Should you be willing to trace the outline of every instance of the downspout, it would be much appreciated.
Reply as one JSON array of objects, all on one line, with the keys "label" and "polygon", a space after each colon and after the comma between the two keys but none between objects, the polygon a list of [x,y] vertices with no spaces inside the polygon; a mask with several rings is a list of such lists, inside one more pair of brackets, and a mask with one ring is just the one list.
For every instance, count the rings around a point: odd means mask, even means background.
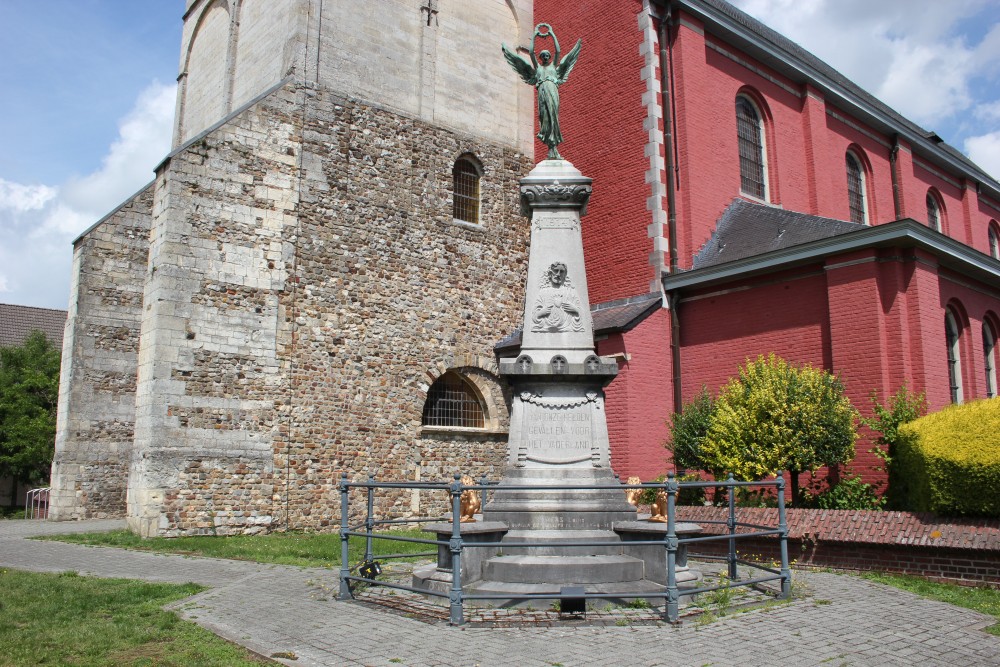
[{"label": "downspout", "polygon": [[[677,246],[676,184],[674,156],[672,91],[670,83],[672,79],[672,45],[670,34],[673,26],[671,6],[666,2],[659,27],[660,61],[660,71],[664,132],[665,169],[667,182],[668,233],[669,243],[669,273],[676,273],[679,268]],[[676,294],[667,294],[671,320],[670,352],[671,356],[673,399],[673,411],[679,414],[683,405],[681,386],[681,353],[680,342],[679,299]]]},{"label": "downspout", "polygon": [[899,141],[899,134],[893,135],[893,145],[890,151],[890,164],[893,195],[895,220],[902,219],[899,185],[899,180],[897,168],[897,159],[900,148]]}]

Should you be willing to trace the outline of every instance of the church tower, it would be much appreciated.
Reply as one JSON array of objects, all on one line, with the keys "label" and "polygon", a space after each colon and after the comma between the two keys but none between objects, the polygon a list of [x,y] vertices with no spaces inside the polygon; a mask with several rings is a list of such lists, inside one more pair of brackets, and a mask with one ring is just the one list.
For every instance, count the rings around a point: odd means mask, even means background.
[{"label": "church tower", "polygon": [[[517,182],[533,165],[533,93],[507,68],[498,46],[530,43],[533,0],[188,0],[185,9],[173,151],[158,168],[153,184],[77,239],[53,479],[53,515],[63,519],[126,514],[130,527],[142,535],[229,534],[284,528],[323,529],[338,515],[336,483],[343,470],[353,477],[375,473],[397,479],[440,479],[462,470],[478,476],[503,465],[509,402],[497,373],[492,345],[518,325],[529,232],[518,218]],[[427,513],[428,496],[388,498],[395,512]],[[456,399],[469,409],[456,415],[436,408]],[[126,229],[132,241],[118,247]]]},{"label": "church tower", "polygon": [[516,84],[497,55],[499,43],[530,44],[532,0],[381,0],[377,2],[355,2],[347,0],[187,0],[182,41],[174,144],[179,146],[289,78],[332,89],[430,122],[493,139],[517,143],[526,154],[533,149],[532,91]]}]

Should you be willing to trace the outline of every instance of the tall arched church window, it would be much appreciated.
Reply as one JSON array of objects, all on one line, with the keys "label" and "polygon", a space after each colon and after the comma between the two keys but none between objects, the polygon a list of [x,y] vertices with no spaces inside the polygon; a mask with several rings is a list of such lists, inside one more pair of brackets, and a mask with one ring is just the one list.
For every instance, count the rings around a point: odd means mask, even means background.
[{"label": "tall arched church window", "polygon": [[853,223],[868,224],[868,214],[866,196],[865,174],[860,159],[853,153],[849,151],[846,155],[846,166],[849,200],[850,218]]},{"label": "tall arched church window", "polygon": [[942,231],[942,207],[933,191],[929,190],[926,196],[926,201],[928,224],[931,228],[937,231]]},{"label": "tall arched church window", "polygon": [[945,327],[947,350],[948,375],[950,390],[950,398],[952,403],[959,404],[963,402],[963,396],[960,349],[960,330],[957,317],[952,310],[948,309],[945,316]]},{"label": "tall arched church window", "polygon": [[429,389],[422,416],[422,425],[427,426],[471,428],[486,428],[486,412],[477,392],[472,385],[455,372],[449,371],[437,379]]},{"label": "tall arched church window", "polygon": [[990,222],[988,230],[988,238],[989,252],[990,256],[996,259],[1000,259],[1000,226],[995,219]]},{"label": "tall arched church window", "polygon": [[454,219],[474,224],[480,224],[480,186],[481,172],[477,163],[470,156],[464,156],[455,161],[453,172],[453,215]]},{"label": "tall arched church window", "polygon": [[736,110],[741,183],[741,191],[745,194],[764,200],[768,200],[764,128],[761,115],[756,106],[747,97],[739,96],[736,100]]},{"label": "tall arched church window", "polygon": [[997,396],[997,334],[989,322],[984,322],[983,327],[983,341],[985,364],[986,392],[989,399]]}]

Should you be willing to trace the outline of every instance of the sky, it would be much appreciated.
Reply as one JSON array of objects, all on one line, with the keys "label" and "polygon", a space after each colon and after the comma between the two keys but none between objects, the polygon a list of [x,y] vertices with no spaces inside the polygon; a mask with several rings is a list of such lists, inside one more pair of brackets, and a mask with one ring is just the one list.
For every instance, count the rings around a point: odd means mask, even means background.
[{"label": "sky", "polygon": [[[0,49],[0,302],[65,310],[68,304],[73,240],[153,179],[153,170],[170,150],[184,0],[0,0],[0,23],[5,29]],[[734,4],[806,48],[913,121],[962,150],[989,173],[1000,176],[1000,0],[734,0]]]}]

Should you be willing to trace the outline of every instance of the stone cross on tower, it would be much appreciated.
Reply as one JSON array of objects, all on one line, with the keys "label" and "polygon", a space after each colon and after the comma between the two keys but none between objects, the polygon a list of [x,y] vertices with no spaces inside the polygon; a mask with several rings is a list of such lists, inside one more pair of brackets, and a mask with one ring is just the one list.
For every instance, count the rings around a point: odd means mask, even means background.
[{"label": "stone cross on tower", "polygon": [[437,24],[438,4],[438,0],[424,0],[425,4],[421,8],[422,13],[426,13],[426,26],[432,26],[432,20],[435,27]]}]

